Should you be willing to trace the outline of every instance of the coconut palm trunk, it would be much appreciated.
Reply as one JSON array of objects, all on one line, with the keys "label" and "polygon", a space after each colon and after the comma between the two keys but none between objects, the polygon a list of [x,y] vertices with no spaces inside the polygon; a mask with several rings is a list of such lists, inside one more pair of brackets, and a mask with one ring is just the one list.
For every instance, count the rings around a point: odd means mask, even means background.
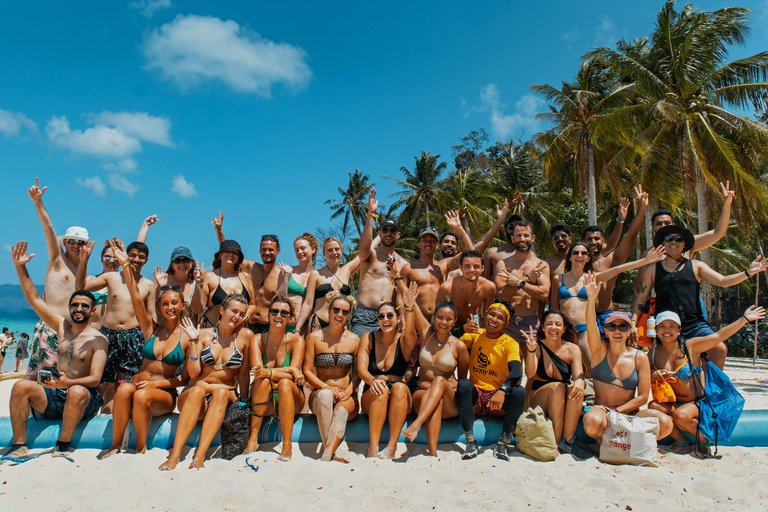
[{"label": "coconut palm trunk", "polygon": [[590,225],[595,225],[597,221],[596,212],[596,187],[595,176],[594,153],[592,145],[588,142],[586,144],[587,148],[588,166],[588,190],[587,194],[588,204],[588,219]]}]

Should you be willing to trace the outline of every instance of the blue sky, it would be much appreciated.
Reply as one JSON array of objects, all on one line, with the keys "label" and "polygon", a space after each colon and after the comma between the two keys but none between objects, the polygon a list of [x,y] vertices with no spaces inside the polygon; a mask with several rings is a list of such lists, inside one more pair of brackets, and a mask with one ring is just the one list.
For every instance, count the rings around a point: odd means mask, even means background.
[{"label": "blue sky", "polygon": [[[48,188],[44,199],[59,235],[70,225],[84,225],[99,244],[113,235],[131,242],[145,216],[156,213],[162,221],[149,232],[150,266],[167,264],[172,247],[185,245],[208,266],[217,246],[210,222],[218,210],[226,211],[225,234],[240,241],[248,257],[256,258],[261,233],[276,233],[283,242],[282,260],[295,264],[291,241],[300,233],[331,225],[327,199],[334,198],[356,168],[370,175],[386,204],[398,187],[382,175],[401,177],[400,166],[413,169],[414,157],[426,149],[451,164],[451,146],[473,129],[485,128],[495,140],[528,137],[542,129],[534,114],[547,110],[543,100],[529,92],[530,85],[547,83],[557,86],[574,75],[580,57],[592,47],[649,34],[663,2],[552,1],[548,2],[340,2],[205,2],[170,0],[134,1],[2,2],[0,21],[0,161],[4,218],[0,232],[0,283],[16,283],[9,252],[10,244],[26,238],[39,257],[30,264],[33,280],[42,282],[46,263],[44,237],[26,191],[37,175]],[[749,43],[732,51],[733,59],[767,49],[768,0],[737,2],[753,10]],[[711,11],[728,4],[705,1],[694,5]]]}]

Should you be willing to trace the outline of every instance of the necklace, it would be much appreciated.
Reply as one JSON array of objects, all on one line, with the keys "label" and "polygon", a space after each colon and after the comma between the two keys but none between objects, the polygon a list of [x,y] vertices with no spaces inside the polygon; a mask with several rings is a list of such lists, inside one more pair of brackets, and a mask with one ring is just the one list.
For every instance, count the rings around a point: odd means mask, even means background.
[{"label": "necklace", "polygon": [[434,337],[436,340],[438,348],[441,348],[450,338],[450,333],[449,336],[446,340],[441,342],[436,336],[436,334],[433,330],[433,332],[427,340],[425,344],[424,343],[425,348],[429,343],[430,340]]},{"label": "necklace", "polygon": [[[463,286],[459,286],[462,291],[464,295],[467,300],[467,308],[471,310],[472,304],[472,302],[477,291],[479,280],[475,281],[475,285],[472,293],[470,297],[465,290]],[[462,275],[462,280],[464,280],[464,278]]]}]

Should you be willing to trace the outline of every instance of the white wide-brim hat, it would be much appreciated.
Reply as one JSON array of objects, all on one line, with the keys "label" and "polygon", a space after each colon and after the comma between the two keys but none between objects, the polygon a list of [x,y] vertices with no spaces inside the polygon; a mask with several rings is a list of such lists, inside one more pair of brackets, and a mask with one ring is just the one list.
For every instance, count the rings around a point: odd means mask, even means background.
[{"label": "white wide-brim hat", "polygon": [[66,239],[71,239],[85,241],[89,241],[89,237],[88,232],[85,228],[77,226],[71,226],[66,230],[65,234],[58,237],[57,238],[60,244]]}]

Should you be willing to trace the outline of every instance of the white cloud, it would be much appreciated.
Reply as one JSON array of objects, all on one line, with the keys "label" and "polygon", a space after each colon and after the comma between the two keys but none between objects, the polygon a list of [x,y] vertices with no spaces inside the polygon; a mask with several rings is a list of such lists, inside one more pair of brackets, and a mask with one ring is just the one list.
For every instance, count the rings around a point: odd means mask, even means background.
[{"label": "white cloud", "polygon": [[129,3],[127,7],[138,10],[141,15],[147,18],[152,18],[157,11],[174,7],[170,0],[137,0]]},{"label": "white cloud", "polygon": [[15,113],[0,109],[0,131],[8,138],[18,135],[22,128],[24,128],[30,132],[35,133],[38,131],[38,127],[36,123],[30,119],[23,113]]},{"label": "white cloud", "polygon": [[578,27],[574,27],[574,28],[570,30],[565,32],[561,35],[561,39],[566,40],[574,40],[578,38],[580,34],[579,28]]},{"label": "white cloud", "polygon": [[199,195],[193,183],[187,182],[183,175],[175,175],[172,181],[173,184],[171,188],[171,191],[176,193],[184,198],[190,198],[194,196]]},{"label": "white cloud", "polygon": [[72,130],[66,116],[52,116],[45,129],[50,141],[56,145],[66,148],[75,153],[80,153],[107,159],[112,158],[122,158],[141,151],[140,141],[115,128],[103,125],[99,125],[83,130]]},{"label": "white cloud", "polygon": [[611,47],[611,48],[615,46],[619,39],[617,28],[609,16],[605,15],[601,15],[597,18],[601,21],[595,29],[595,42],[600,46]]},{"label": "white cloud", "polygon": [[[491,129],[494,135],[501,139],[507,139],[515,135],[520,135],[528,130],[531,134],[540,131],[540,122],[535,118],[545,103],[543,99],[533,95],[527,94],[521,97],[515,104],[516,111],[510,114],[504,113],[507,105],[501,102],[498,87],[495,83],[491,83],[481,89],[480,96],[480,105],[465,110],[465,114],[486,113],[490,114]],[[467,103],[462,101],[462,106]]]},{"label": "white cloud", "polygon": [[7,252],[11,253],[12,251],[13,246],[8,244],[6,244],[2,246],[2,250]]},{"label": "white cloud", "polygon": [[99,176],[94,176],[93,178],[89,178],[83,179],[79,177],[76,179],[76,183],[80,186],[85,188],[90,189],[95,196],[102,196],[102,197],[106,195],[106,187],[104,183]]},{"label": "white cloud", "polygon": [[147,34],[142,49],[150,68],[158,68],[164,77],[175,82],[180,89],[190,89],[204,82],[221,81],[239,92],[254,93],[269,98],[273,84],[281,83],[295,91],[305,88],[312,74],[307,62],[307,54],[302,48],[286,43],[274,42],[263,38],[247,26],[240,26],[236,21],[193,15],[179,15],[171,23],[167,23]]},{"label": "white cloud", "polygon": [[118,171],[128,173],[135,173],[138,165],[136,161],[132,158],[127,158],[114,163],[112,162],[107,162],[103,163],[100,167],[106,170],[114,171]]},{"label": "white cloud", "polygon": [[132,198],[136,192],[140,189],[139,185],[131,182],[123,175],[118,173],[113,173],[109,175],[108,179],[109,185],[114,189],[125,193]]},{"label": "white cloud", "polygon": [[114,127],[118,130],[125,134],[147,142],[170,147],[175,147],[170,138],[171,121],[164,117],[152,116],[144,112],[117,112],[103,111],[102,113],[94,116],[90,116],[91,122],[96,125],[101,124]]}]

